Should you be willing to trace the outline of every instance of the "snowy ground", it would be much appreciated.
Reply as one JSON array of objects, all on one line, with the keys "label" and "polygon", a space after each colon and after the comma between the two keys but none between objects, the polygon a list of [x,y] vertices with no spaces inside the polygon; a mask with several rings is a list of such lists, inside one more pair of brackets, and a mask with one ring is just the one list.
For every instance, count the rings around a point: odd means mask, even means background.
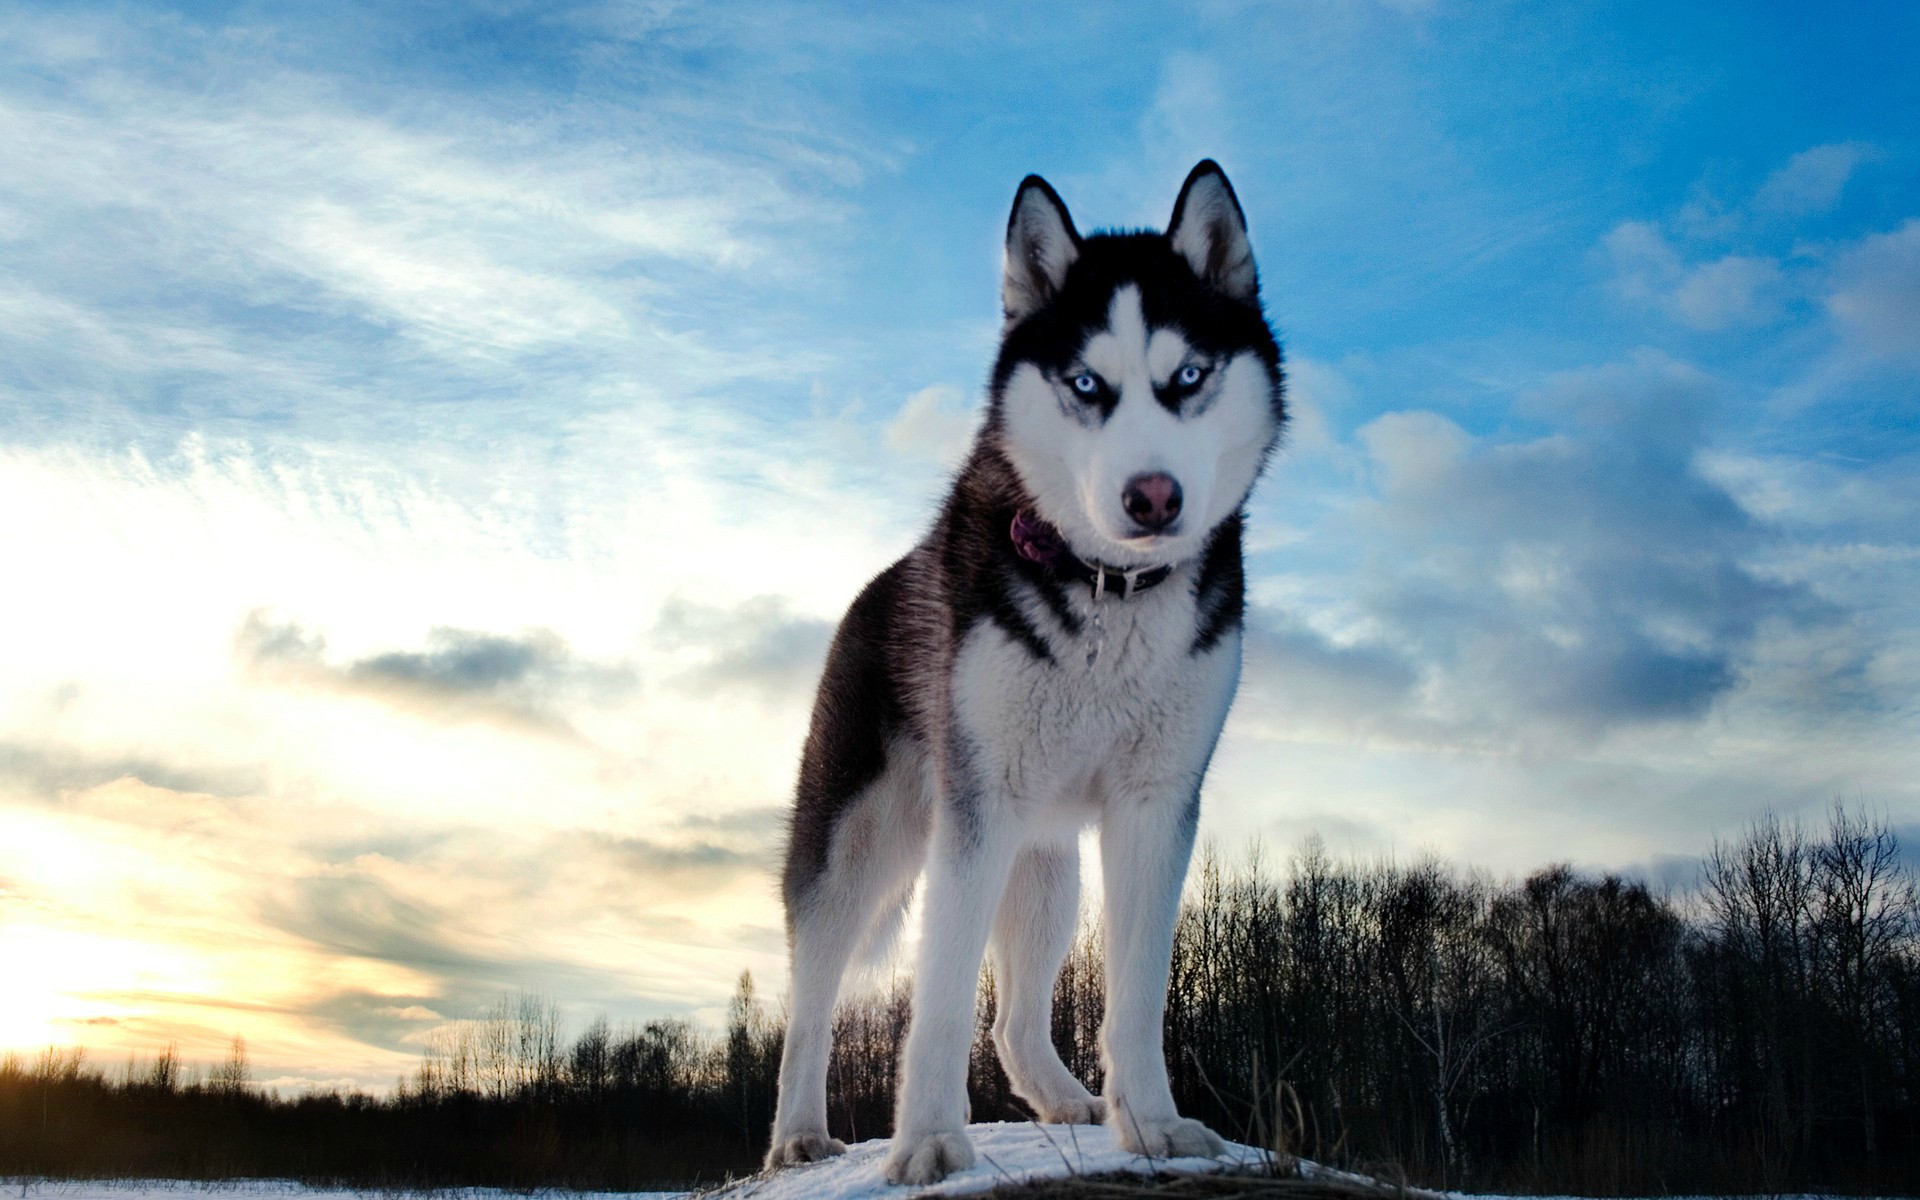
[{"label": "snowy ground", "polygon": [[[1032,1122],[973,1125],[970,1129],[980,1164],[935,1186],[912,1190],[887,1186],[880,1167],[889,1142],[879,1139],[854,1145],[840,1158],[745,1179],[718,1190],[700,1193],[700,1200],[899,1200],[909,1196],[976,1194],[1003,1183],[1120,1172],[1211,1171],[1230,1164],[1254,1166],[1267,1162],[1266,1152],[1230,1142],[1227,1160],[1199,1159],[1149,1160],[1119,1149],[1110,1130],[1097,1126],[1040,1125]],[[0,1179],[0,1200],[196,1200],[395,1200],[392,1192],[312,1188],[285,1181],[241,1181],[215,1184],[164,1180],[49,1182]],[[538,1200],[682,1200],[689,1192],[586,1193],[555,1191],[534,1193]],[[483,1189],[454,1189],[435,1193],[439,1200],[528,1200],[528,1193]],[[1302,1163],[1307,1171],[1358,1182],[1360,1177]],[[1509,1198],[1450,1193],[1446,1200],[1505,1200]],[[1770,1197],[1770,1200],[1832,1200],[1815,1196]],[[1536,1197],[1528,1200],[1574,1200],[1567,1197]]]},{"label": "snowy ground", "polygon": [[1251,1165],[1267,1162],[1265,1151],[1230,1143],[1227,1161],[1199,1158],[1149,1160],[1119,1148],[1112,1130],[1104,1126],[1048,1125],[1010,1122],[972,1125],[968,1129],[979,1159],[977,1165],[936,1185],[916,1189],[896,1188],[886,1184],[881,1166],[890,1142],[882,1138],[850,1146],[845,1156],[824,1162],[788,1168],[773,1174],[742,1181],[716,1194],[714,1200],[875,1200],[913,1195],[961,1195],[982,1192],[1006,1183],[1127,1171],[1149,1174],[1161,1171],[1200,1172],[1220,1169],[1227,1163]]}]

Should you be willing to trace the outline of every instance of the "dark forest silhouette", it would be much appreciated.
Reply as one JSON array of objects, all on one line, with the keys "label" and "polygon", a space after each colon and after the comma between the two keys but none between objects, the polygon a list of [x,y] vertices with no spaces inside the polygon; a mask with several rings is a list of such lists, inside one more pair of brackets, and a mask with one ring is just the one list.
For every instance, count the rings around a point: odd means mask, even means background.
[{"label": "dark forest silhouette", "polygon": [[[1708,856],[1699,888],[1668,897],[1630,880],[1553,865],[1511,884],[1427,858],[1408,864],[1337,860],[1312,841],[1283,870],[1203,856],[1179,922],[1166,1027],[1170,1069],[1183,1109],[1231,1136],[1435,1186],[1590,1194],[1915,1190],[1920,1178],[1920,900],[1890,827],[1836,810],[1819,832],[1767,817]],[[755,1166],[771,1119],[781,1031],[743,974],[723,1032],[672,1019],[621,1029],[599,1020],[568,1045],[554,1005],[526,996],[444,1029],[389,1098],[330,1092],[282,1100],[252,1086],[243,1044],[209,1070],[188,1070],[172,1051],[108,1074],[72,1050],[0,1062],[0,1175],[279,1176],[362,1186],[500,1185],[619,1189],[717,1179]],[[904,979],[842,1005],[829,1081],[835,1134],[858,1140],[889,1133],[897,1056],[908,1016]],[[1097,1090],[1102,948],[1091,925],[1076,939],[1055,995],[1055,1038],[1068,1065]],[[1025,1118],[992,1054],[993,984],[983,976],[971,1083],[975,1120]]]}]

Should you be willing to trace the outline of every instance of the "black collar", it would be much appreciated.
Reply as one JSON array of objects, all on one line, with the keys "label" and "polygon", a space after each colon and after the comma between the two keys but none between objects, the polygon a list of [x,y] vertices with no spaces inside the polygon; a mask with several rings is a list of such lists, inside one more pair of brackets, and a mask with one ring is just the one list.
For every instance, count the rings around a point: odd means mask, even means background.
[{"label": "black collar", "polygon": [[1172,565],[1129,570],[1081,559],[1071,551],[1056,529],[1042,519],[1023,510],[1014,514],[1009,533],[1019,555],[1067,577],[1091,586],[1093,599],[1097,601],[1110,593],[1126,600],[1161,583],[1172,574]]},{"label": "black collar", "polygon": [[1055,569],[1065,575],[1091,585],[1094,600],[1099,601],[1106,593],[1112,593],[1125,600],[1153,587],[1167,579],[1172,573],[1171,565],[1162,565],[1150,569],[1126,571],[1099,563],[1089,563],[1069,554],[1064,560],[1056,564]]}]

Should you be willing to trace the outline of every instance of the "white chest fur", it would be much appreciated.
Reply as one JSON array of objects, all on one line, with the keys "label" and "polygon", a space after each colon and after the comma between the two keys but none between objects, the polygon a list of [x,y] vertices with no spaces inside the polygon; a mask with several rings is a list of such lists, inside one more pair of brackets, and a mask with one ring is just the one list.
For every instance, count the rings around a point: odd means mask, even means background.
[{"label": "white chest fur", "polygon": [[1204,768],[1237,685],[1240,653],[1237,632],[1197,655],[1192,650],[1196,627],[1195,603],[1187,573],[1179,572],[1159,587],[1131,599],[1072,597],[1083,621],[1080,633],[1072,636],[1035,600],[1026,606],[1028,617],[1054,647],[1054,661],[1039,660],[997,625],[981,621],[964,638],[954,663],[952,709],[986,792],[1031,816],[1053,809],[1097,807],[1111,791],[1162,777],[1176,779]]}]

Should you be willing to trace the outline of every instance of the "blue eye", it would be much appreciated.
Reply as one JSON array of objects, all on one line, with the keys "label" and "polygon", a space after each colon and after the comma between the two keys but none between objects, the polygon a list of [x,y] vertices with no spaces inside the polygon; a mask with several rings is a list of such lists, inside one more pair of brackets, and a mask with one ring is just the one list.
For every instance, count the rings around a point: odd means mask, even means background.
[{"label": "blue eye", "polygon": [[1083,372],[1071,378],[1071,385],[1077,393],[1086,396],[1096,395],[1100,389],[1100,382],[1096,375],[1089,372]]},{"label": "blue eye", "polygon": [[1177,383],[1184,387],[1192,387],[1197,385],[1205,375],[1204,369],[1197,365],[1190,364],[1182,367],[1177,373],[1176,378]]}]

